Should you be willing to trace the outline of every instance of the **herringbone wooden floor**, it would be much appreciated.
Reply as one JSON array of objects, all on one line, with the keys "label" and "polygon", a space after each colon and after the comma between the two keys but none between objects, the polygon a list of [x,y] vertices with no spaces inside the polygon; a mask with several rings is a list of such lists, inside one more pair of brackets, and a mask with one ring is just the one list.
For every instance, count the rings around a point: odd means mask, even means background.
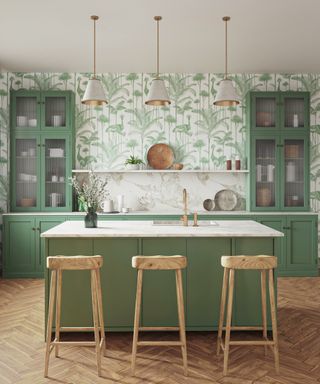
[{"label": "herringbone wooden floor", "polygon": [[280,338],[280,352],[281,374],[276,376],[271,351],[266,358],[262,347],[233,347],[231,351],[229,376],[222,377],[222,358],[215,357],[216,343],[216,333],[187,333],[188,346],[189,378],[182,375],[180,351],[171,347],[163,348],[148,347],[140,350],[135,378],[130,375],[131,333],[119,333],[107,334],[107,357],[103,358],[103,379],[96,375],[94,348],[61,347],[61,357],[57,359],[51,354],[48,380],[43,378],[44,351],[44,280],[0,280],[0,384],[30,384],[47,383],[90,384],[94,383],[159,384],[179,384],[183,383],[202,384],[214,383],[227,384],[320,384],[320,278],[281,278],[279,282],[279,308],[278,315]]}]

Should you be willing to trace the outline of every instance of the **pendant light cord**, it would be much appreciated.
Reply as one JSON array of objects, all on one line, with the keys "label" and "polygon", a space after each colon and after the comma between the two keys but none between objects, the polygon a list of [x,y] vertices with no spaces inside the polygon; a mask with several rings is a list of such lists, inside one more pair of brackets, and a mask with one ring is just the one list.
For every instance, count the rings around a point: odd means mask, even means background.
[{"label": "pendant light cord", "polygon": [[92,19],[94,23],[93,30],[93,54],[94,58],[93,63],[93,79],[96,79],[96,21],[100,18],[97,16],[92,15],[91,18]]},{"label": "pendant light cord", "polygon": [[228,41],[227,43],[228,39],[227,23],[230,19],[231,18],[227,16],[222,19],[225,21],[225,72],[224,79],[227,79],[228,77]]},{"label": "pendant light cord", "polygon": [[156,78],[159,79],[159,75],[160,71],[159,72],[160,63],[159,65],[160,59],[160,50],[159,45],[160,47],[159,40],[160,40],[159,35],[160,35],[159,30],[159,21],[163,18],[160,16],[155,16],[154,19],[157,23],[157,46],[156,57],[157,55],[156,64]]}]

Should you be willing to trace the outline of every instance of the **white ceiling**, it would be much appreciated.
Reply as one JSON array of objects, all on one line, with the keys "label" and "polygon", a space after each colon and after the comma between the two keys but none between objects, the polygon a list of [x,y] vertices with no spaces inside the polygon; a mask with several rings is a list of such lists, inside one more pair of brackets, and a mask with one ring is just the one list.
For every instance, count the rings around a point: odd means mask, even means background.
[{"label": "white ceiling", "polygon": [[89,15],[96,14],[100,16],[97,26],[97,72],[155,72],[155,53],[156,29],[153,15],[162,15],[164,20],[160,23],[161,57],[160,72],[223,72],[224,48],[224,27],[221,17],[230,14],[229,31],[229,50],[230,72],[239,73],[245,72],[250,73],[276,72],[281,73],[320,73],[320,51],[318,42],[320,34],[320,0],[102,0],[0,0],[0,67],[9,71],[92,72],[92,22]]}]

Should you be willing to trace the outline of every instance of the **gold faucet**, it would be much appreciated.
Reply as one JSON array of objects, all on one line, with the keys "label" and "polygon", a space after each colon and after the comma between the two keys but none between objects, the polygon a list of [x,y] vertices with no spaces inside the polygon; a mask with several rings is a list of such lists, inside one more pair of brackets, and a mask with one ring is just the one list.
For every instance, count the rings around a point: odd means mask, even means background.
[{"label": "gold faucet", "polygon": [[184,214],[181,218],[182,222],[183,222],[183,226],[188,226],[188,202],[187,191],[184,187],[183,192],[183,198]]}]

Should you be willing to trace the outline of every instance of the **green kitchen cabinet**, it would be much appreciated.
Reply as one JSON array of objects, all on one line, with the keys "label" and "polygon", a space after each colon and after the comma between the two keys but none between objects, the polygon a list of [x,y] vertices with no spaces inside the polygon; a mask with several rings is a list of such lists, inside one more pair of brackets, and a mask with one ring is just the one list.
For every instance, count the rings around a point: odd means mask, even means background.
[{"label": "green kitchen cabinet", "polygon": [[282,232],[286,235],[282,238],[275,239],[275,250],[274,254],[278,257],[278,276],[319,276],[318,265],[318,215],[301,215],[262,215],[256,216],[256,221],[260,223]]},{"label": "green kitchen cabinet", "polygon": [[4,215],[4,261],[3,276],[6,278],[37,278],[44,277],[44,268],[45,270],[44,259],[45,252],[44,245],[44,239],[39,238],[41,233],[65,221],[65,216],[43,216],[21,215]]},{"label": "green kitchen cabinet", "polygon": [[309,119],[310,113],[310,96],[309,92],[278,92],[250,92],[248,98],[249,96],[248,104],[250,107],[249,111],[250,127],[252,131],[261,132],[272,132],[276,133],[280,131],[287,132],[285,131],[303,132],[308,133],[310,123]]},{"label": "green kitchen cabinet", "polygon": [[252,92],[249,96],[248,104],[249,108],[250,140],[250,194],[249,198],[251,211],[310,211],[310,195],[309,186],[310,182],[309,157],[310,140],[309,113],[309,94],[304,92]]},{"label": "green kitchen cabinet", "polygon": [[187,253],[188,263],[187,274],[188,288],[186,294],[187,325],[189,329],[196,329],[196,327],[218,327],[219,311],[213,311],[213,308],[219,308],[222,284],[223,270],[221,263],[221,255],[232,255],[232,247],[231,240],[227,238],[187,238]]},{"label": "green kitchen cabinet", "polygon": [[286,254],[287,258],[285,271],[284,275],[291,276],[318,276],[318,217],[312,217],[305,215],[307,216],[299,216],[287,217],[286,234],[286,244],[287,250]]},{"label": "green kitchen cabinet", "polygon": [[[177,302],[175,276],[174,271],[144,271],[143,276],[142,301],[142,322],[143,326],[178,326],[178,321]],[[187,255],[186,242],[184,238],[144,238],[142,241],[142,254],[146,256],[161,255]],[[184,300],[186,303],[186,270],[182,270],[182,274],[184,293]]]},{"label": "green kitchen cabinet", "polygon": [[73,160],[73,130],[74,98],[72,92],[63,91],[38,92],[34,91],[11,91],[11,199],[10,204],[12,212],[53,211],[72,211],[72,190],[67,179],[71,176]]}]

